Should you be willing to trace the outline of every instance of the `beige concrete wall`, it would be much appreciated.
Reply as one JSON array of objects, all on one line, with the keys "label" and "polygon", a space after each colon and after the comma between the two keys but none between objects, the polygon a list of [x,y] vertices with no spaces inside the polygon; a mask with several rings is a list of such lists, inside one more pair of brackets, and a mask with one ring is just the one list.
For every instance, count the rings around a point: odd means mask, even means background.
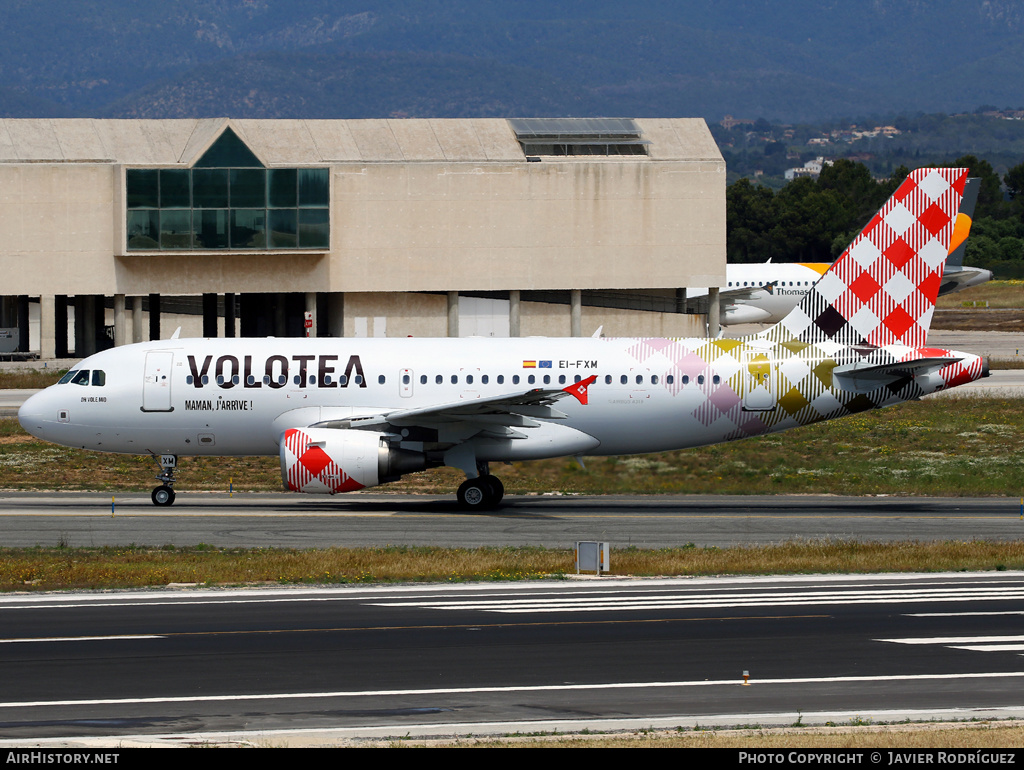
[{"label": "beige concrete wall", "polygon": [[[235,293],[302,292],[324,290],[328,283],[328,257],[324,254],[268,252],[230,253],[183,252],[116,257],[116,284],[118,293],[135,294],[158,293],[176,295],[193,294],[198,292]],[[106,294],[115,293],[113,288],[108,288]]]},{"label": "beige concrete wall", "polygon": [[0,268],[5,294],[113,294],[115,286],[114,239],[112,211],[114,204],[114,167],[110,165],[82,164],[0,164],[0,235],[4,244],[0,252]]},{"label": "beige concrete wall", "polygon": [[489,164],[401,163],[335,167],[332,177],[332,242],[329,286],[331,291],[411,291],[603,288],[649,288],[721,284],[725,278],[725,168],[723,162],[551,159],[539,163]]},{"label": "beige concrete wall", "polygon": [[447,298],[442,295],[375,293],[347,293],[344,298],[344,325],[346,337],[366,336],[407,337],[447,337]]},{"label": "beige concrete wall", "polygon": [[[600,328],[603,337],[701,337],[705,335],[705,315],[650,312],[585,306],[582,307],[581,336],[591,336]],[[538,336],[563,337],[570,336],[570,321],[569,306],[534,302],[521,302],[521,337]]]}]

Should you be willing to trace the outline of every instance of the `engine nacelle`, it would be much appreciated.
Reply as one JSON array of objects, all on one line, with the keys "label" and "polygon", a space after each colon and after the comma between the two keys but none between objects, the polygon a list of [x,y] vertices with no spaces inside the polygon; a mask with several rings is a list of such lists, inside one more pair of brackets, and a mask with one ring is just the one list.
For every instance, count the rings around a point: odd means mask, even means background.
[{"label": "engine nacelle", "polygon": [[321,428],[286,429],[280,440],[280,454],[282,477],[285,487],[292,491],[326,494],[352,491],[396,480],[403,474],[426,468],[426,457],[421,453],[390,446],[384,434],[365,431]]}]

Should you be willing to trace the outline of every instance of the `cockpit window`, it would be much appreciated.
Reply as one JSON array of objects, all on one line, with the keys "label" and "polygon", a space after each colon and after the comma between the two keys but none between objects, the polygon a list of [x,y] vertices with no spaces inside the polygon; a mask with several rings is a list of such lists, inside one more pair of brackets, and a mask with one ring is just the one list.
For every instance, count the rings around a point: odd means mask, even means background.
[{"label": "cockpit window", "polygon": [[93,385],[94,386],[105,386],[105,371],[101,370],[71,370],[64,375],[58,382],[58,384],[65,384],[70,383],[83,386]]}]

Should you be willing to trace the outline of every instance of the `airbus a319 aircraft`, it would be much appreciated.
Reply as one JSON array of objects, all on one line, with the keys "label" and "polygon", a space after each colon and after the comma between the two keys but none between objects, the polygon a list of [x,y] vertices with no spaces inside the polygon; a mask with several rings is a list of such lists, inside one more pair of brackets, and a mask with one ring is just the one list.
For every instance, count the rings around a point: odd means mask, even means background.
[{"label": "airbus a319 aircraft", "polygon": [[284,486],[293,491],[333,494],[372,487],[422,469],[445,465],[460,468],[468,477],[456,494],[465,509],[493,508],[503,497],[502,483],[490,473],[490,463],[565,456],[630,454],[682,449],[766,434],[890,405],[986,377],[986,362],[970,354],[926,347],[926,338],[967,173],[966,169],[921,169],[913,173],[791,313],[777,325],[743,339],[580,338],[446,339],[172,339],[118,347],[86,358],[59,382],[29,399],[20,410],[19,421],[32,435],[68,446],[161,458],[160,486],[151,495],[157,506],[173,504],[176,460],[179,455],[279,455]]}]

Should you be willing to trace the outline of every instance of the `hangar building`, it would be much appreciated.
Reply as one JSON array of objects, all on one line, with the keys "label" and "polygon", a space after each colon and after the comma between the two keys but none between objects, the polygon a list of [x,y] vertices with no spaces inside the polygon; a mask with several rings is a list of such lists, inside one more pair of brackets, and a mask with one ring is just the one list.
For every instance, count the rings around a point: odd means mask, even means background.
[{"label": "hangar building", "polygon": [[685,286],[721,286],[725,280],[725,163],[702,119],[509,119],[253,120],[218,119],[173,120],[0,119],[0,329],[46,358],[88,354],[106,346],[161,337],[161,315],[193,312],[197,327],[183,335],[289,336],[310,333],[322,336],[589,335],[602,325],[606,335],[703,335],[704,319],[685,298]]}]

